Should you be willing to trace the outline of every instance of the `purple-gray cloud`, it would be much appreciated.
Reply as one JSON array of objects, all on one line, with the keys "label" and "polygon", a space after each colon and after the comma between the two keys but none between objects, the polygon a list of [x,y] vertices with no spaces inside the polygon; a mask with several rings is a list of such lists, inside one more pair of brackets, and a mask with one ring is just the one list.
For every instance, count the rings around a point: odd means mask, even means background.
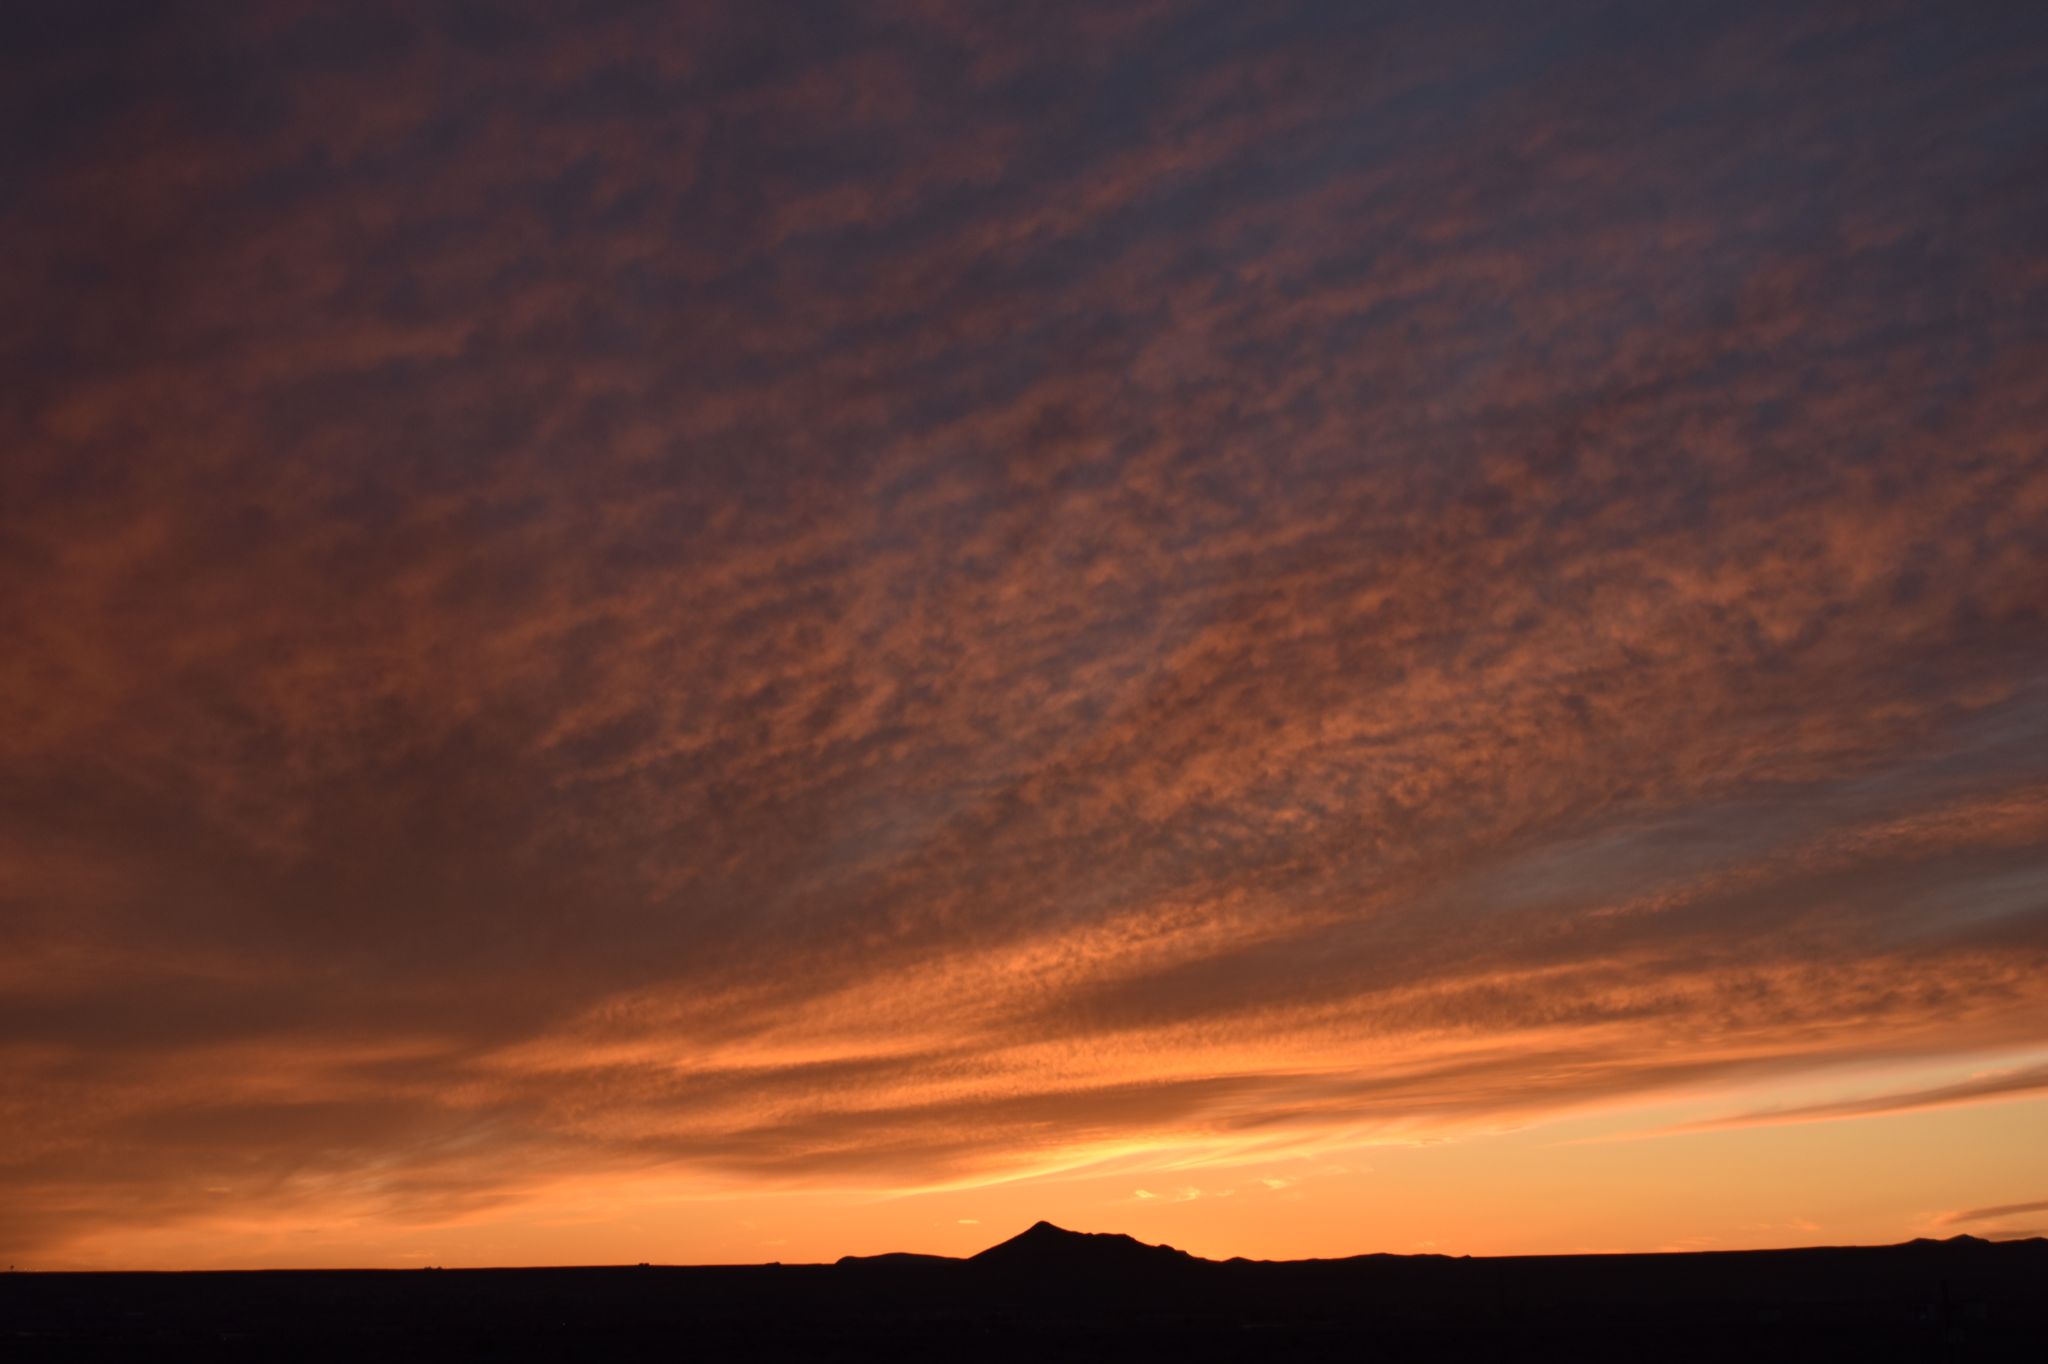
[{"label": "purple-gray cloud", "polygon": [[1945,1214],[1937,1220],[1944,1225],[1949,1225],[2002,1219],[2016,1214],[2048,1211],[2048,1200],[2036,1201],[1965,1210]]}]

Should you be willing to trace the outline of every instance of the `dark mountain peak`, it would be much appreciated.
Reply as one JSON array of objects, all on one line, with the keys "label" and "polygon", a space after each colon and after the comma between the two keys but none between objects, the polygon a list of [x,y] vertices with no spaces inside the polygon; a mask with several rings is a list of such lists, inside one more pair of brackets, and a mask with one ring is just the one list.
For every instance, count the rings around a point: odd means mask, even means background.
[{"label": "dark mountain peak", "polygon": [[1041,1220],[1015,1237],[991,1247],[970,1258],[973,1262],[1006,1267],[1047,1268],[1068,1266],[1098,1268],[1125,1267],[1148,1267],[1196,1262],[1194,1257],[1173,1247],[1143,1243],[1125,1234],[1075,1232]]},{"label": "dark mountain peak", "polygon": [[1085,1233],[1068,1230],[1046,1220],[1040,1220],[1002,1245],[1034,1244],[1046,1246],[1081,1243],[1097,1240],[1112,1240],[1137,1243],[1127,1235],[1111,1233]]}]

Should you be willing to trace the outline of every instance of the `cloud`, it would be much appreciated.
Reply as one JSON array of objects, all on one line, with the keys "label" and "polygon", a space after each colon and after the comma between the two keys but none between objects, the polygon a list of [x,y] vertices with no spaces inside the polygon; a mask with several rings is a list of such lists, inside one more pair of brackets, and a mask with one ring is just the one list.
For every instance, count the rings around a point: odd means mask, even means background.
[{"label": "cloud", "polygon": [[1695,1130],[1785,1122],[1822,1121],[1918,1111],[1949,1106],[2023,1097],[2048,1090],[2048,1063],[1985,1073],[1949,1085],[1788,1108],[1756,1111],[1689,1125],[1679,1130]]},{"label": "cloud", "polygon": [[0,199],[0,389],[0,886],[0,1014],[11,1253],[211,1207],[195,1190],[409,1225],[587,1172],[681,1165],[719,1180],[901,1187],[1067,1166],[1149,1143],[1327,1142],[1356,1131],[1458,1131],[1848,1060],[1956,1055],[2038,1039],[2048,937],[2041,316],[2047,204],[2024,165],[2039,37],[2023,18],[1733,5],[1628,17],[1593,6],[1487,6],[1467,16],[1197,4],[995,12],[829,5],[791,26],[735,4],[564,17],[521,6],[325,16],[260,5],[38,30],[1,62],[13,185]]},{"label": "cloud", "polygon": [[2004,1205],[1945,1213],[1936,1219],[1938,1225],[1952,1225],[2000,1219],[2017,1214],[2048,1210],[2048,1200]]}]

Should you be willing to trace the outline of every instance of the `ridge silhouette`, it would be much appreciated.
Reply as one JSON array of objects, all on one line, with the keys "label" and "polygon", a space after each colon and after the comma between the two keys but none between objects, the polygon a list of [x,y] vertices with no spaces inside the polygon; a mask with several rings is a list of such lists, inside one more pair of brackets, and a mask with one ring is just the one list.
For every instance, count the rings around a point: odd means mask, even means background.
[{"label": "ridge silhouette", "polygon": [[[835,1263],[842,1266],[895,1267],[975,1265],[1006,1272],[1056,1272],[1076,1269],[1105,1275],[1187,1268],[1256,1265],[1269,1267],[1346,1265],[1372,1261],[1418,1263],[1456,1258],[1437,1253],[1394,1254],[1386,1252],[1364,1252],[1342,1257],[1258,1262],[1238,1255],[1226,1261],[1211,1260],[1169,1245],[1143,1242],[1125,1233],[1075,1231],[1041,1219],[1019,1234],[965,1257],[900,1251],[841,1256]],[[1886,1247],[1824,1246],[1747,1250],[1693,1252],[1694,1257],[1774,1257],[1943,1248],[1962,1250],[2009,1245],[2048,1245],[2048,1237],[2013,1238],[1995,1242],[1963,1232],[1946,1238],[1918,1237]],[[1496,1257],[1562,1263],[1687,1258],[1681,1253]]]},{"label": "ridge silhouette", "polygon": [[1202,1262],[1196,1257],[1170,1246],[1144,1243],[1124,1233],[1089,1233],[1073,1231],[1042,1220],[1020,1234],[969,1257],[968,1262],[1002,1268],[1043,1270],[1073,1268],[1108,1271],[1142,1270]]},{"label": "ridge silhouette", "polygon": [[1213,1267],[1215,1263],[1170,1246],[1144,1243],[1124,1233],[1092,1233],[1075,1231],[1041,1220],[1017,1235],[965,1258],[905,1252],[842,1256],[836,1263],[870,1270],[927,1268],[1007,1280],[1105,1283],[1155,1280],[1197,1267]]},{"label": "ridge silhouette", "polygon": [[826,1264],[572,1267],[522,1269],[0,1274],[0,1358],[25,1345],[31,1358],[229,1361],[490,1358],[512,1361],[575,1358],[895,1359],[938,1355],[992,1360],[1101,1359],[1415,1358],[1438,1364],[1508,1358],[1702,1362],[1868,1358],[2035,1360],[2048,1333],[2048,1240],[1991,1240],[1967,1234],[1888,1245],[1681,1253],[1480,1257],[1366,1254],[1329,1260],[1214,1261],[1117,1233],[1083,1233],[1041,1222],[968,1258],[894,1253]]}]

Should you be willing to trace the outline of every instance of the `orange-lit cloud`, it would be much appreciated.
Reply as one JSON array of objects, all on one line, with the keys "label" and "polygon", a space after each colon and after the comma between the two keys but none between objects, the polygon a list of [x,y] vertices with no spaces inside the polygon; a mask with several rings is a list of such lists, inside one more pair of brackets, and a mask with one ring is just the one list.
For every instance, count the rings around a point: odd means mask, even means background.
[{"label": "orange-lit cloud", "polygon": [[1764,1110],[1718,1119],[1713,1125],[1737,1126],[1757,1123],[1814,1121],[1936,1108],[2008,1097],[2019,1097],[2048,1091],[2048,1064],[1988,1072],[1962,1081],[1931,1088],[1780,1109]]},{"label": "orange-lit cloud", "polygon": [[[12,188],[0,193],[0,704],[1,1250],[21,1260],[193,1226],[352,1227],[351,1253],[395,1258],[409,1229],[544,1204],[595,1219],[655,1187],[706,1199],[952,1189],[1111,1166],[1168,1204],[1188,1165],[1322,1157],[1348,1141],[1452,1139],[1712,1092],[1717,1106],[1662,1126],[1924,1110],[2020,1093],[2048,1024],[2048,354],[2038,21],[1934,6],[1515,7],[1461,12],[1182,3],[1121,6],[658,7],[568,18],[543,5],[162,13],[86,29],[52,11],[3,59]],[[1861,1098],[1802,1099],[1804,1079],[1844,1065],[1877,1071]],[[1234,1186],[1282,1196],[1295,1176],[1247,1171]]]}]

